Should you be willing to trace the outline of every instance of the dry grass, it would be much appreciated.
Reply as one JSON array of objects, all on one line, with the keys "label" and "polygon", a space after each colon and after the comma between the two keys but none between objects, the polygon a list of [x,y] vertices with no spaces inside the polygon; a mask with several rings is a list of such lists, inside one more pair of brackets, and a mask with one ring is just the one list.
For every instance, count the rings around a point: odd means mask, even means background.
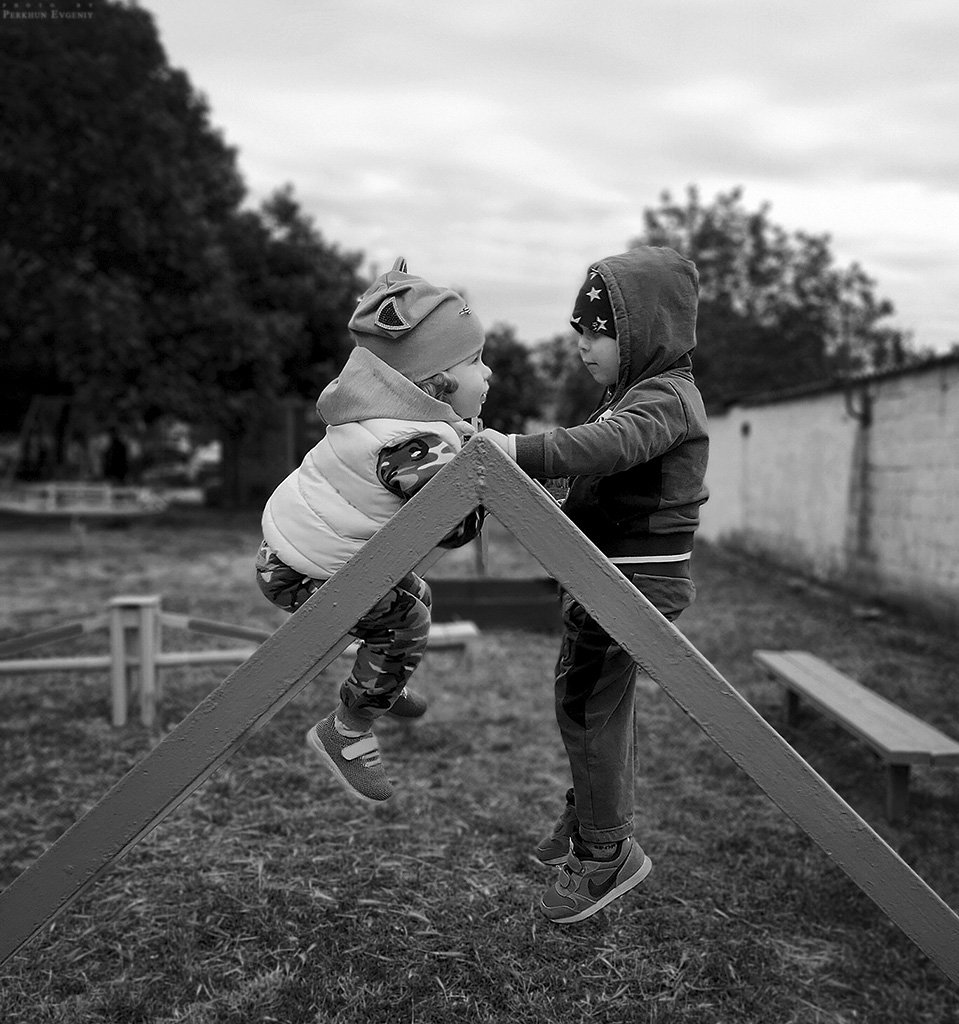
[{"label": "dry grass", "polygon": [[[343,663],[289,705],[194,796],[5,967],[0,980],[0,1020],[27,1024],[290,1022],[668,1022],[941,1023],[959,1019],[958,993],[903,935],[655,686],[640,686],[640,837],[657,865],[647,885],[578,927],[549,927],[534,907],[550,875],[529,856],[532,846],[558,810],[567,772],[552,716],[550,677],[557,637],[505,632],[488,635],[472,668],[450,654],[431,655],[417,677],[433,704],[427,718],[411,726],[389,721],[381,729],[385,758],[400,787],[393,801],[372,811],[358,808],[310,764],[302,749],[302,731],[331,701]],[[959,736],[959,644],[892,615],[861,619],[847,600],[705,546],[696,556],[701,598],[680,623],[693,642],[772,721],[779,725],[779,695],[751,663],[755,646],[807,647]],[[257,525],[191,514],[169,524],[89,533],[4,531],[8,579],[0,595],[0,638],[94,613],[119,592],[162,592],[165,607],[231,621],[275,625],[283,620],[262,601],[248,573]],[[0,883],[6,884],[218,682],[216,669],[168,672],[159,733],[110,729],[105,678],[64,674],[0,681],[0,751],[4,770],[0,822]],[[828,723],[810,716],[787,737],[952,906],[959,905],[956,773],[946,770],[916,772],[911,822],[894,829],[882,820],[882,772],[870,754]],[[517,576],[532,570],[528,560],[494,528],[493,572]],[[443,562],[445,572],[470,571],[474,556],[463,550]]]}]

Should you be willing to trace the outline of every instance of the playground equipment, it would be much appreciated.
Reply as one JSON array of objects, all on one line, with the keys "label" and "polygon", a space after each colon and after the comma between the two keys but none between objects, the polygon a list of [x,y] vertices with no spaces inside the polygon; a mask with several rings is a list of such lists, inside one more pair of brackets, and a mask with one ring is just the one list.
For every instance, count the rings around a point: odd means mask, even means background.
[{"label": "playground equipment", "polygon": [[[261,643],[271,636],[271,630],[219,622],[187,615],[163,612],[159,595],[127,595],[111,598],[106,614],[0,641],[0,656],[21,652],[103,630],[109,631],[110,654],[7,660],[0,660],[0,676],[57,671],[110,671],[112,724],[118,727],[127,724],[129,694],[139,688],[140,721],[149,728],[155,724],[161,692],[160,668],[191,665],[234,664],[247,660],[255,650],[254,646],[208,650],[162,651],[163,627],[170,627],[200,633]],[[472,621],[433,624],[428,650],[457,649],[469,659],[478,630]],[[350,641],[343,651],[359,646]]]},{"label": "playground equipment", "polygon": [[756,650],[753,658],[769,675],[784,686],[786,695],[786,718],[790,725],[796,725],[800,697],[871,747],[886,765],[886,817],[892,822],[900,821],[908,812],[908,790],[911,765],[959,766],[959,742],[860,684],[808,652]]},{"label": "playground equipment", "polygon": [[509,578],[480,575],[466,578],[443,578],[430,580],[436,614],[470,619],[481,629],[520,629],[533,632],[558,632],[562,626],[557,586],[554,580],[545,577],[523,578]]},{"label": "playground equipment", "polygon": [[64,519],[79,523],[91,520],[121,521],[160,514],[169,507],[169,501],[149,487],[120,485],[92,480],[99,472],[88,439],[102,428],[90,413],[79,410],[71,399],[60,396],[34,395],[22,425],[16,455],[0,468],[0,513],[37,519]]},{"label": "playground equipment", "polygon": [[31,518],[86,520],[90,519],[113,520],[125,520],[160,514],[168,509],[170,503],[167,499],[149,488],[137,486],[118,486],[106,483],[85,483],[48,481],[44,483],[8,483],[0,485],[0,512]]},{"label": "playground equipment", "polygon": [[954,982],[959,982],[959,917],[837,793],[796,753],[674,626],[659,614],[557,508],[554,502],[492,443],[479,436],[445,467],[342,569],[0,895],[0,963],[9,958],[163,820],[305,686],[335,654],[352,624],[391,586],[419,562],[467,514],[482,503],[590,613],[687,715],[790,816],[823,850]]}]

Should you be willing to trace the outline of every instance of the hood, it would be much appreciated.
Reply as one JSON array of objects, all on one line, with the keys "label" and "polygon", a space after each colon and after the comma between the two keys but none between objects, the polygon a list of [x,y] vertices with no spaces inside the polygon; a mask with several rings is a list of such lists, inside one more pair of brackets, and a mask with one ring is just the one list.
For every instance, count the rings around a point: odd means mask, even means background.
[{"label": "hood", "polygon": [[696,346],[695,330],[698,302],[698,273],[694,263],[670,248],[645,246],[594,263],[607,286],[614,317],[620,357],[619,376],[611,396],[614,401],[637,382],[654,376],[681,361],[689,363],[688,356]]},{"label": "hood", "polygon": [[326,424],[332,426],[344,423],[377,418],[432,422],[441,421],[452,423],[460,422],[461,418],[448,403],[430,397],[413,383],[366,348],[358,347],[353,349],[339,376],[322,391],[316,403],[317,412]]}]

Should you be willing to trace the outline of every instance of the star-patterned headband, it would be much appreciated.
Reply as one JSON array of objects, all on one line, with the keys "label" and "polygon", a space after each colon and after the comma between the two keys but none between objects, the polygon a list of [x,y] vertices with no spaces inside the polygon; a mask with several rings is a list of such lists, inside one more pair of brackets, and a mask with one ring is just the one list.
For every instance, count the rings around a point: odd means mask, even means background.
[{"label": "star-patterned headband", "polygon": [[595,268],[590,268],[586,280],[576,298],[570,322],[573,328],[580,334],[585,328],[596,334],[603,334],[612,338],[616,337],[615,322],[612,311],[608,291],[600,274]]}]

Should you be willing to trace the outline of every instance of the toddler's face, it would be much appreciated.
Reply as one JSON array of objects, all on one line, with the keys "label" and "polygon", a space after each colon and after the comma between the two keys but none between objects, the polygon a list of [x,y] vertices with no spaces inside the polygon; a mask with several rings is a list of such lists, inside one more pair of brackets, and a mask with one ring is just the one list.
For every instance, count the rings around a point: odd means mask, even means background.
[{"label": "toddler's face", "polygon": [[482,351],[450,368],[447,372],[456,378],[459,385],[457,389],[447,400],[457,414],[466,419],[478,416],[489,389],[489,380],[493,371],[482,361]]},{"label": "toddler's face", "polygon": [[591,376],[599,383],[608,386],[615,384],[618,378],[619,368],[619,349],[617,340],[606,335],[593,333],[592,331],[584,329],[578,340],[579,355]]}]

